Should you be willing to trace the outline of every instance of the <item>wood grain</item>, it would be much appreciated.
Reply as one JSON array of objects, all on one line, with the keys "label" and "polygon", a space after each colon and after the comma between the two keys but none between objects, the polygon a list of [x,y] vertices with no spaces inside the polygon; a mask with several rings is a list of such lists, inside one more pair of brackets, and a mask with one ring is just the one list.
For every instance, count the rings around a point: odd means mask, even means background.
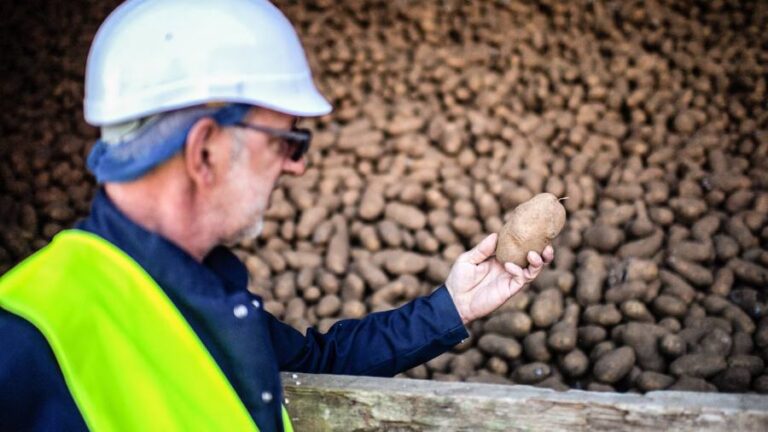
[{"label": "wood grain", "polygon": [[511,386],[488,384],[439,382],[422,380],[283,373],[282,377],[287,401],[286,406],[298,431],[372,431],[377,430],[402,431],[454,430],[513,431],[725,431],[768,431],[768,396],[680,392],[652,392],[645,395],[573,391],[559,392],[527,386]]}]

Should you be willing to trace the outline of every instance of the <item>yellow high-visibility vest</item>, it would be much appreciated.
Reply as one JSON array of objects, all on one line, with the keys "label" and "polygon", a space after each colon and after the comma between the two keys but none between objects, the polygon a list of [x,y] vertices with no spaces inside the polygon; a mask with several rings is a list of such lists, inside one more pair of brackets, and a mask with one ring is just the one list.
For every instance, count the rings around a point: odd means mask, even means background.
[{"label": "yellow high-visibility vest", "polygon": [[[68,230],[57,235],[50,244],[14,268],[0,279],[0,307],[27,320],[42,333],[52,348],[73,398],[89,429],[96,431],[257,431],[257,426],[223,372],[179,311],[155,281],[129,256],[102,238],[84,231]],[[292,432],[290,420],[283,406],[282,412],[284,429]]]}]

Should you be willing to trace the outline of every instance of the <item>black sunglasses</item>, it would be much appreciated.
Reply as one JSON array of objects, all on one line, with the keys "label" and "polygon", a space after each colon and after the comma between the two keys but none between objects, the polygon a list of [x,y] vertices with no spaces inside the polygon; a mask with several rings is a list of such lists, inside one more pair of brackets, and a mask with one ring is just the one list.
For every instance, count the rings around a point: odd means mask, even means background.
[{"label": "black sunglasses", "polygon": [[254,125],[242,122],[238,122],[233,125],[239,127],[261,132],[283,139],[289,147],[290,159],[294,161],[299,161],[308,150],[311,142],[312,134],[309,129],[298,128],[294,126],[290,130],[276,129],[258,125]]}]

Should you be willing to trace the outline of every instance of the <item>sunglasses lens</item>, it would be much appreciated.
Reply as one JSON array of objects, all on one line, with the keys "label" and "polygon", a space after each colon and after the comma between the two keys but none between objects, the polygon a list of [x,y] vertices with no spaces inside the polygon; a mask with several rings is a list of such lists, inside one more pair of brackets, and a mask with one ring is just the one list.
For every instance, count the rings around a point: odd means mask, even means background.
[{"label": "sunglasses lens", "polygon": [[308,150],[310,145],[311,137],[311,132],[306,129],[293,128],[292,132],[303,135],[300,139],[294,139],[287,141],[291,147],[291,160],[295,161],[299,161]]},{"label": "sunglasses lens", "polygon": [[289,141],[289,145],[291,146],[291,154],[290,158],[294,161],[299,161],[307,151],[309,146],[307,141]]}]

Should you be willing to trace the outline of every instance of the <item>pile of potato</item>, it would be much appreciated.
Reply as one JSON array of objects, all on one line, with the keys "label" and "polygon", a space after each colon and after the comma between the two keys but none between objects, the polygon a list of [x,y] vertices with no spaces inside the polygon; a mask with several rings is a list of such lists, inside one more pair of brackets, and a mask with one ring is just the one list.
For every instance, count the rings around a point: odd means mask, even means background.
[{"label": "pile of potato", "polygon": [[[316,132],[305,176],[283,179],[273,194],[261,239],[236,248],[252,275],[251,289],[265,297],[269,311],[301,330],[313,324],[324,330],[338,320],[389,309],[430,292],[444,280],[454,260],[490,232],[498,232],[515,206],[544,191],[565,198],[567,225],[554,243],[557,259],[535,282],[486,319],[470,324],[471,337],[452,351],[407,372],[407,377],[522,384],[607,391],[683,390],[768,393],[768,106],[766,102],[768,3],[757,1],[443,1],[439,2],[335,1],[293,2],[276,2],[300,31],[319,86],[337,108],[332,115],[303,122]],[[9,12],[7,31],[29,33],[25,38],[3,38],[12,74],[0,83],[6,93],[0,150],[0,202],[4,227],[0,240],[0,273],[4,271],[86,213],[94,185],[82,164],[96,133],[81,121],[83,64],[95,28],[117,1],[32,5]]]}]

